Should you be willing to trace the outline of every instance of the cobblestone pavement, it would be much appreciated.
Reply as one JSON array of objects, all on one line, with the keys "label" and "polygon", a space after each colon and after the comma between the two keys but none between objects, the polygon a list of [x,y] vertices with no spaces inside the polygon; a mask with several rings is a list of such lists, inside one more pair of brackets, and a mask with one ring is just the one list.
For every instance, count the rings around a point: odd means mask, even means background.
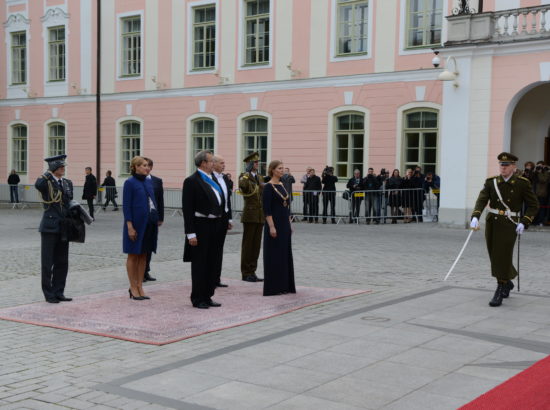
[{"label": "cobblestone pavement", "polygon": [[[368,289],[373,293],[318,305],[281,316],[160,347],[127,342],[113,339],[0,320],[0,408],[215,408],[334,409],[361,408],[456,408],[550,353],[550,275],[549,231],[529,230],[521,239],[521,293],[516,293],[498,310],[486,307],[495,283],[491,278],[482,231],[475,234],[448,282],[441,282],[468,234],[467,230],[444,228],[434,224],[329,225],[296,223],[293,243],[297,285]],[[43,300],[39,283],[40,240],[37,228],[41,214],[37,209],[14,210],[0,209],[0,308]],[[71,244],[67,295],[73,297],[127,287],[125,256],[121,252],[122,214],[110,211],[96,214],[97,221],[88,229],[86,244]],[[168,216],[159,236],[159,253],[153,257],[152,273],[161,283],[190,278],[190,264],[182,264],[182,217]],[[241,228],[238,224],[226,241],[223,276],[239,279]]]}]

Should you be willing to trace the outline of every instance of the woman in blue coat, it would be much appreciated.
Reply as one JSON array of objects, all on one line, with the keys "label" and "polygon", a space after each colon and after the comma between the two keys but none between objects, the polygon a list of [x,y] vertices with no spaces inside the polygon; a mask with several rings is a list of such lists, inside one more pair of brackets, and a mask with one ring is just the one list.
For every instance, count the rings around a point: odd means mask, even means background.
[{"label": "woman in blue coat", "polygon": [[137,156],[132,159],[130,166],[132,176],[125,181],[123,189],[123,210],[124,216],[123,239],[123,252],[128,254],[127,263],[127,271],[130,284],[129,297],[135,300],[150,299],[144,293],[142,285],[145,269],[147,252],[156,252],[158,229],[158,213],[151,181],[146,178],[150,171],[148,163],[145,158]]}]

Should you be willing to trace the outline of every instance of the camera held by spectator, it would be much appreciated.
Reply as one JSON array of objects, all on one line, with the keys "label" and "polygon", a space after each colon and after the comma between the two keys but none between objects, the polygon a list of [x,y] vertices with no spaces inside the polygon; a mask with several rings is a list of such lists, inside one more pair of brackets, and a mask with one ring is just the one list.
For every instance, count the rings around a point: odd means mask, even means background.
[{"label": "camera held by spectator", "polygon": [[329,175],[333,175],[334,171],[334,167],[333,167],[326,165],[322,173],[322,175],[323,177]]}]

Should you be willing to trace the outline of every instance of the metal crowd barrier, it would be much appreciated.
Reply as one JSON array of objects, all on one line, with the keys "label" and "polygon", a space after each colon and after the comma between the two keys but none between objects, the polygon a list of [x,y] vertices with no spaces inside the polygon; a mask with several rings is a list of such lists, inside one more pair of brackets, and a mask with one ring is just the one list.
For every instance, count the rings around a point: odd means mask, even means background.
[{"label": "metal crowd barrier", "polygon": [[[352,192],[346,191],[324,192],[320,191],[307,191],[293,192],[291,204],[291,211],[293,219],[297,221],[322,221],[324,217],[329,224],[334,217],[335,223],[357,223],[366,222],[391,223],[393,219],[397,221],[407,221],[409,217],[412,222],[427,221],[437,221],[438,215],[438,196],[431,191],[427,193],[422,189],[418,189],[363,191]],[[15,207],[22,208],[30,206],[37,206],[43,201],[40,195],[33,185],[18,184],[19,203],[14,204],[10,203],[10,186],[6,184],[0,184],[0,202]],[[165,213],[171,212],[171,216],[181,215],[182,194],[181,189],[164,189],[164,196]],[[107,196],[107,189],[116,189],[117,194],[115,199],[119,207],[123,205],[123,187],[100,187],[96,199],[96,211],[101,211]],[[237,189],[232,196],[233,219],[237,219],[242,212],[244,205],[244,198]],[[327,211],[327,217],[323,215],[326,198],[334,195],[334,204],[335,216],[331,215],[330,202]],[[74,199],[84,204],[87,202],[82,199],[83,186],[74,186]],[[406,216],[406,208],[411,208],[411,214]],[[395,204],[394,211],[395,215],[392,215],[391,203]],[[368,214],[366,210],[371,206],[372,211]],[[319,205],[315,214],[315,204]],[[395,203],[391,198],[398,198]]]}]

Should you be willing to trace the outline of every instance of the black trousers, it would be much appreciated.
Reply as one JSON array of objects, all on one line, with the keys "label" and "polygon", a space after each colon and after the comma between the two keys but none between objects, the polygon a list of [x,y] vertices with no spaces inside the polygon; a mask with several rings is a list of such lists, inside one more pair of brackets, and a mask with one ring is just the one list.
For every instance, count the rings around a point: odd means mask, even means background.
[{"label": "black trousers", "polygon": [[89,209],[89,213],[92,218],[94,217],[94,199],[92,198],[88,198],[87,200],[87,204]]},{"label": "black trousers", "polygon": [[61,235],[57,233],[41,233],[41,279],[43,292],[46,299],[52,299],[63,295],[65,287],[68,269],[69,242],[61,241]]},{"label": "black trousers", "polygon": [[118,206],[114,197],[107,197],[105,202],[103,206],[103,208],[106,208],[108,206],[109,202],[112,202],[113,205],[116,210],[118,207]]},{"label": "black trousers", "polygon": [[191,300],[194,306],[202,302],[208,302],[214,294],[215,289],[217,284],[216,277],[217,250],[215,245],[220,240],[216,238],[220,231],[221,218],[209,219],[211,218],[201,218],[197,217],[195,220],[195,225],[198,244],[193,248],[192,255],[191,267],[192,285]]},{"label": "black trousers", "polygon": [[323,222],[325,222],[327,218],[328,212],[329,202],[330,204],[330,214],[332,217],[332,221],[335,221],[335,192],[331,192],[329,191],[327,192],[323,192]]},{"label": "black trousers", "polygon": [[361,203],[363,199],[362,197],[356,197],[352,191],[351,196],[351,208],[350,221],[352,217],[357,218],[355,217],[359,217],[360,213]]},{"label": "black trousers", "polygon": [[250,275],[256,275],[257,263],[260,252],[264,223],[253,223],[243,222],[243,232],[241,254],[241,273],[243,279]]},{"label": "black trousers", "polygon": [[223,251],[225,240],[227,235],[229,220],[228,214],[221,217],[221,222],[219,225],[219,231],[216,235],[216,243],[212,246],[217,250],[216,259],[215,277],[216,277],[215,283],[216,285],[220,283],[223,261]]}]

